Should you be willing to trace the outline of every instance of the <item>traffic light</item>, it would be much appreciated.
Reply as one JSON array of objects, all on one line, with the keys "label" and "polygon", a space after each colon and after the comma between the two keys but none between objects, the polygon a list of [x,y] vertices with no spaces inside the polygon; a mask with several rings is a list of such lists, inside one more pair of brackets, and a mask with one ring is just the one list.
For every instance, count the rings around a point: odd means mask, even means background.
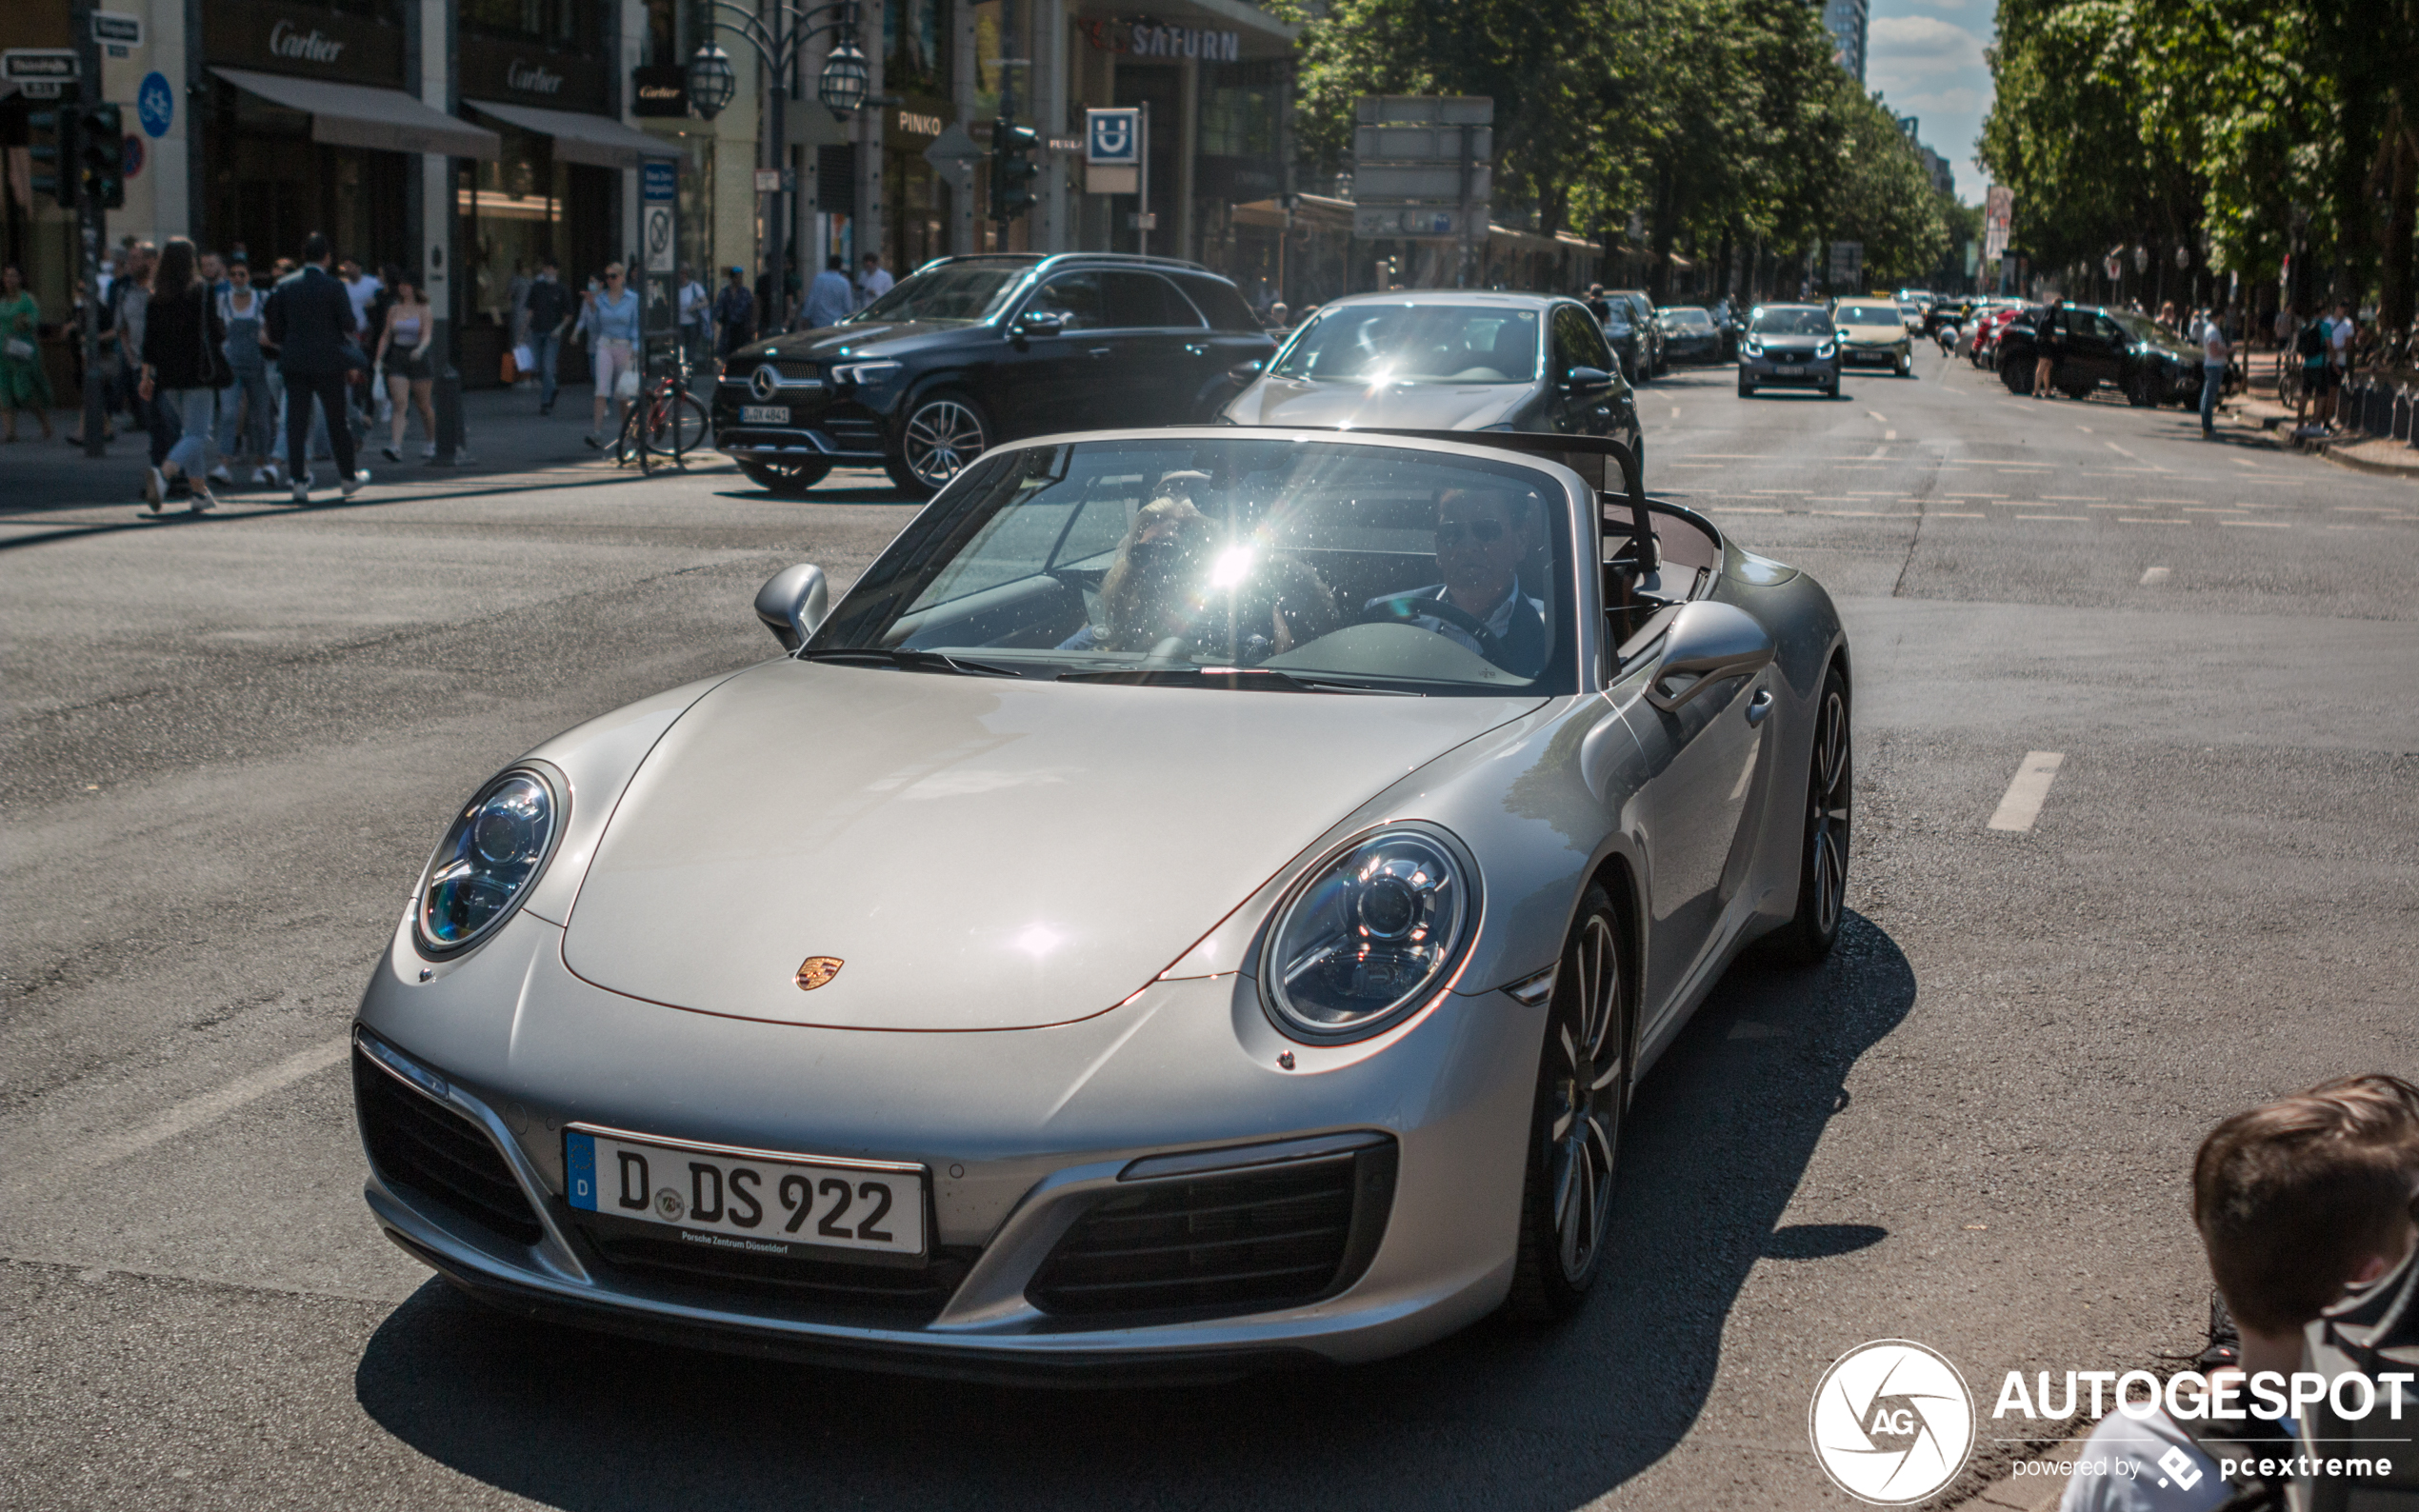
[{"label": "traffic light", "polygon": [[75,113],[70,109],[59,107],[27,112],[30,140],[29,151],[31,165],[31,191],[36,194],[50,193],[62,208],[72,209],[75,202],[76,149],[75,145]]},{"label": "traffic light", "polygon": [[105,209],[118,209],[124,206],[124,137],[120,106],[105,104],[83,109],[77,126],[76,161],[80,164],[84,193],[91,203]]},{"label": "traffic light", "polygon": [[1035,129],[1000,119],[993,126],[990,185],[992,205],[991,219],[1004,222],[1030,212],[1035,202],[1033,184],[1040,170],[1033,157],[1039,146]]}]

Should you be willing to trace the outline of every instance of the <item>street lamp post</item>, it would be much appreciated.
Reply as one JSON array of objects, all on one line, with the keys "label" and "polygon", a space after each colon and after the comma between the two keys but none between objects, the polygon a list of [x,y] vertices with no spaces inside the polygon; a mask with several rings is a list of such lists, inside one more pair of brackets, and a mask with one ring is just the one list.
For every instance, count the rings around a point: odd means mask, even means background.
[{"label": "street lamp post", "polygon": [[[772,214],[768,217],[771,284],[766,324],[772,328],[787,327],[785,270],[790,254],[788,240],[792,182],[788,171],[786,109],[791,79],[806,43],[828,32],[834,38],[817,83],[817,101],[842,117],[865,104],[870,79],[868,64],[856,39],[859,15],[858,0],[832,0],[813,8],[773,3],[770,21],[730,0],[708,0],[712,9],[738,19],[710,18],[709,25],[744,40],[756,51],[771,78],[771,86],[761,126],[767,139],[764,154],[776,175]],[[727,52],[710,43],[700,48],[688,66],[691,93],[702,114],[710,121],[730,99],[736,85]]]}]

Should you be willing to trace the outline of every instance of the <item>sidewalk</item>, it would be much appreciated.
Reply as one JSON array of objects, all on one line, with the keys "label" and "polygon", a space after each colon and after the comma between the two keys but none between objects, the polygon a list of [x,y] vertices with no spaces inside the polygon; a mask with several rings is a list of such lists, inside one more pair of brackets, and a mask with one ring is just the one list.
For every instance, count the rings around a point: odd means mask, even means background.
[{"label": "sidewalk", "polygon": [[2264,364],[2264,375],[2255,368],[2251,388],[2223,402],[2221,408],[2240,423],[2275,431],[2288,444],[2351,469],[2381,475],[2419,479],[2419,448],[2389,438],[2355,434],[2305,438],[2293,434],[2296,408],[2274,400],[2273,359]]},{"label": "sidewalk", "polygon": [[[356,462],[370,472],[372,488],[446,487],[475,479],[573,471],[584,481],[602,481],[615,474],[608,438],[603,451],[583,443],[591,412],[592,390],[585,386],[561,388],[552,417],[539,418],[534,383],[515,388],[477,390],[463,394],[466,455],[452,468],[440,468],[420,456],[424,438],[416,415],[408,425],[402,464],[390,463],[379,453],[388,430],[377,425]],[[145,435],[124,428],[98,461],[59,441],[43,442],[30,417],[20,416],[18,443],[0,447],[0,515],[118,502],[139,503],[149,450]],[[235,487],[217,489],[229,498],[286,498],[285,490],[254,486],[240,472]],[[331,494],[338,484],[332,462],[321,459],[311,464],[318,490]],[[691,458],[690,471],[732,466],[711,451]],[[62,437],[81,421],[78,412],[58,409],[51,420]],[[632,468],[622,469],[626,476],[641,475]]]}]

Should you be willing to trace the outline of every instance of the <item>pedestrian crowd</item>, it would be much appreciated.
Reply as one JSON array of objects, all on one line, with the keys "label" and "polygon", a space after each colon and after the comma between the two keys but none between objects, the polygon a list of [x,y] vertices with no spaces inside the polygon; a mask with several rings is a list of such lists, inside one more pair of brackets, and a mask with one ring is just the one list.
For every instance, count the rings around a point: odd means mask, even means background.
[{"label": "pedestrian crowd", "polygon": [[[325,235],[313,232],[296,251],[257,270],[243,244],[210,251],[180,236],[159,245],[129,237],[101,265],[97,289],[77,282],[63,326],[80,329],[88,300],[97,319],[102,441],[116,440],[122,425],[149,442],[142,494],[154,512],[180,497],[197,513],[216,507],[216,488],[238,484],[289,487],[297,503],[310,499],[312,461],[331,460],[343,493],[349,498],[370,480],[353,459],[376,423],[388,426],[382,455],[400,463],[411,417],[418,416],[423,457],[435,455],[433,315],[417,276],[390,263],[372,273],[355,257],[336,258]],[[48,411],[57,404],[37,342],[42,311],[17,268],[0,269],[0,408],[7,441],[17,440],[19,411],[31,411],[46,439],[54,435]],[[83,385],[83,345],[70,345],[76,386]]]},{"label": "pedestrian crowd", "polygon": [[[2061,1502],[2061,1512],[2240,1512],[2253,1508],[2405,1507],[2419,1503],[2419,1467],[2409,1450],[2419,1323],[2419,1085],[2392,1075],[2342,1077],[2237,1113],[2220,1122],[2200,1144],[2190,1173],[2190,1212],[2213,1282],[2209,1339],[2190,1374],[2169,1381],[2156,1403],[2124,1400],[2099,1419]],[[2330,1404],[2357,1403],[2366,1391],[2379,1423],[2337,1422]],[[2361,1446],[2365,1434],[2384,1457],[2403,1468],[2378,1470]]]}]

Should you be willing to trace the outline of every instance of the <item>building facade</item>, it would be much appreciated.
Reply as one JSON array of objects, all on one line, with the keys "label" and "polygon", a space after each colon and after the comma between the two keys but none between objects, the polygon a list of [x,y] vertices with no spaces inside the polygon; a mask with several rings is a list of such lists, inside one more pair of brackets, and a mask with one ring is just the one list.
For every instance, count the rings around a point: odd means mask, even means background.
[{"label": "building facade", "polygon": [[1862,85],[1866,75],[1869,13],[1869,0],[1820,0],[1824,24],[1834,41],[1834,60]]}]

